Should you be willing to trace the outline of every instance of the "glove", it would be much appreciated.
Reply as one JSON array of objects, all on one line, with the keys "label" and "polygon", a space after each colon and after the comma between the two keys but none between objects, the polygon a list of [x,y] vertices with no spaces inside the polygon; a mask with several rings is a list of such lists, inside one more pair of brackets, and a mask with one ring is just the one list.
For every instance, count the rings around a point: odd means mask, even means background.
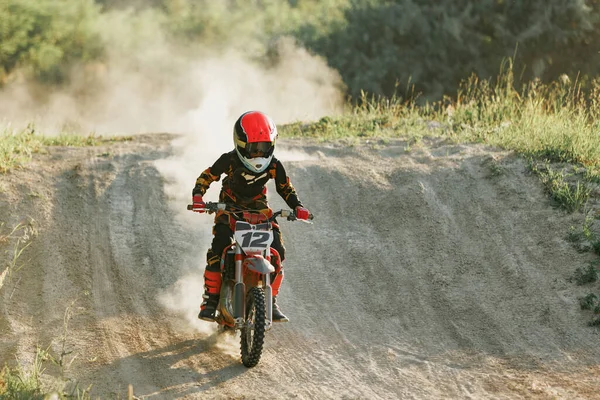
[{"label": "glove", "polygon": [[192,207],[192,211],[198,212],[201,213],[205,212],[206,204],[203,200],[202,196],[200,195],[194,195],[193,198],[192,203],[193,201]]},{"label": "glove", "polygon": [[295,210],[295,214],[296,218],[303,220],[308,220],[310,215],[310,213],[308,209],[301,206],[297,206]]}]

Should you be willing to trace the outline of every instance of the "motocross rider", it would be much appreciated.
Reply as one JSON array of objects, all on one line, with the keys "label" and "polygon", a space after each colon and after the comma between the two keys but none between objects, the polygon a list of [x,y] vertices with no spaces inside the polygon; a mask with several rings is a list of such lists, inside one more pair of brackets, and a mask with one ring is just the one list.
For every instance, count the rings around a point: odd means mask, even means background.
[{"label": "motocross rider", "polygon": [[[192,192],[194,211],[203,212],[205,205],[203,197],[212,182],[219,181],[222,174],[226,174],[219,196],[219,201],[243,209],[259,210],[267,218],[273,215],[266,198],[267,189],[265,185],[271,179],[275,179],[276,191],[294,211],[297,218],[307,220],[311,214],[303,206],[282,164],[273,154],[278,133],[273,120],[262,112],[250,111],[241,115],[235,123],[233,131],[234,150],[221,155],[212,166],[201,173]],[[224,212],[217,212],[214,221],[212,245],[207,254],[207,264],[204,274],[204,286],[205,290],[198,318],[213,322],[219,299],[222,279],[220,267],[220,261],[224,249],[232,243],[235,220]],[[283,268],[272,281],[273,305],[272,317],[274,322],[285,322],[289,321],[277,305],[276,300],[283,278]],[[282,263],[285,257],[285,250],[278,225],[274,220],[273,227],[273,240],[271,247],[277,251]]]}]

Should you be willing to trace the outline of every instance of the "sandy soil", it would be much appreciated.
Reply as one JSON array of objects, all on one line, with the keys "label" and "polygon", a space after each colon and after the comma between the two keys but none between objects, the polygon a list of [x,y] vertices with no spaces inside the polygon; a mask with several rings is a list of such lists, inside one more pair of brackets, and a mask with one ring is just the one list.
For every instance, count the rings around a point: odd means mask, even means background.
[{"label": "sandy soil", "polygon": [[[285,163],[298,192],[316,217],[314,225],[281,222],[287,251],[286,276],[279,303],[292,322],[275,326],[268,335],[260,365],[250,370],[240,364],[237,339],[218,336],[212,323],[193,321],[200,301],[204,255],[210,236],[210,217],[182,212],[186,201],[167,195],[168,180],[158,170],[155,163],[172,155],[171,135],[146,135],[129,142],[84,149],[51,148],[26,167],[0,177],[1,234],[22,221],[32,240],[19,259],[23,267],[5,280],[0,292],[0,359],[1,363],[30,362],[38,345],[63,360],[63,368],[47,363],[48,374],[60,375],[83,388],[90,386],[93,398],[126,398],[129,383],[138,398],[166,399],[185,398],[411,399],[456,398],[488,399],[549,398],[584,399],[600,398],[600,338],[598,329],[587,326],[590,316],[581,312],[577,298],[591,291],[569,281],[575,269],[593,261],[593,254],[579,252],[565,239],[571,225],[581,226],[582,215],[569,215],[552,206],[538,179],[528,172],[525,162],[506,152],[428,140],[408,151],[403,141],[348,147],[287,140],[279,142],[279,150],[292,146],[305,152],[305,160]],[[11,258],[15,238],[1,242],[4,260]],[[275,194],[273,208],[284,206]]]}]

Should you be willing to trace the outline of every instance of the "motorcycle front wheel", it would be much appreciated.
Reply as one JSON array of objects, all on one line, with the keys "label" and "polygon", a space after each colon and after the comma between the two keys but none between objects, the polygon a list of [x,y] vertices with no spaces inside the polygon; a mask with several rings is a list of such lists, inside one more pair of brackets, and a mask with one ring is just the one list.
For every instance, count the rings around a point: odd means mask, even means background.
[{"label": "motorcycle front wheel", "polygon": [[241,354],[243,364],[247,367],[254,367],[259,362],[263,348],[265,329],[265,301],[264,290],[258,287],[254,287],[250,289],[246,298],[246,318],[245,323],[241,331]]}]

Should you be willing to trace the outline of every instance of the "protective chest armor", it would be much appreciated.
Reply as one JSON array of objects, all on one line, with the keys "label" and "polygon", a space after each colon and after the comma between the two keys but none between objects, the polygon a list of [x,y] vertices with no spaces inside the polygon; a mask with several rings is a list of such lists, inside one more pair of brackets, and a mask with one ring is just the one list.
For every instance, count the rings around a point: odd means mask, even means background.
[{"label": "protective chest armor", "polygon": [[230,189],[233,193],[235,195],[245,199],[254,198],[262,193],[266,184],[271,177],[270,168],[260,173],[254,173],[246,168],[238,161],[234,159],[231,166],[231,171],[224,180],[223,183],[224,188]]}]

